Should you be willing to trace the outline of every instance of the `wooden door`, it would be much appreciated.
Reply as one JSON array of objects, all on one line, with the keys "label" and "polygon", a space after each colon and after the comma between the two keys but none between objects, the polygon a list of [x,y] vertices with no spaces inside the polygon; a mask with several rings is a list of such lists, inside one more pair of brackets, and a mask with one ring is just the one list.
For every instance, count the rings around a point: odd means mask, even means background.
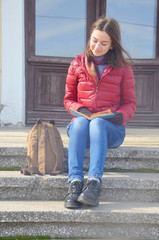
[{"label": "wooden door", "polygon": [[[65,84],[67,72],[69,66],[74,57],[66,56],[56,56],[40,55],[36,54],[36,41],[35,37],[36,33],[36,15],[35,0],[25,0],[25,24],[26,68],[26,124],[34,124],[37,118],[41,118],[45,120],[54,119],[58,126],[66,126],[71,118],[63,106],[63,101],[65,89]],[[135,84],[137,104],[137,110],[132,120],[128,124],[128,126],[137,127],[159,127],[159,49],[159,0],[156,0],[157,4],[156,12],[155,43],[155,56],[151,58],[135,59],[135,64],[133,67],[135,78]],[[97,18],[102,15],[106,15],[107,6],[110,0],[86,0],[86,26],[85,43],[87,42],[90,27]],[[42,0],[47,4],[47,1]],[[65,34],[65,28],[64,30],[64,36]]]},{"label": "wooden door", "polygon": [[[26,59],[26,120],[26,124],[34,124],[37,118],[41,118],[44,120],[54,119],[58,126],[66,126],[71,118],[68,114],[64,107],[63,102],[65,90],[65,85],[68,68],[70,64],[74,57],[65,56],[65,54],[62,56],[54,56],[53,54],[50,56],[42,54],[41,56],[36,53],[36,0],[25,0],[25,43],[26,53],[25,51]],[[85,15],[86,24],[84,44],[86,45],[86,41],[90,32],[86,29],[89,29],[92,23],[96,19],[96,15],[99,13],[98,6],[96,0],[88,0],[86,1],[82,0],[85,5],[86,11]],[[44,7],[52,2],[48,0],[43,0]],[[70,19],[70,15],[66,16],[66,21]],[[80,22],[84,20],[77,17]],[[76,0],[76,3],[82,3],[80,1]],[[65,10],[66,5],[61,8]],[[64,34],[66,34],[64,27],[63,29]],[[67,50],[67,43],[64,48]],[[61,17],[56,16],[57,20]],[[67,1],[62,1],[66,4],[67,4]],[[60,46],[62,47],[65,43]],[[73,0],[72,3],[75,3]],[[56,52],[56,49],[53,50]],[[39,4],[40,0],[38,0]],[[73,20],[76,18],[72,18]]]}]

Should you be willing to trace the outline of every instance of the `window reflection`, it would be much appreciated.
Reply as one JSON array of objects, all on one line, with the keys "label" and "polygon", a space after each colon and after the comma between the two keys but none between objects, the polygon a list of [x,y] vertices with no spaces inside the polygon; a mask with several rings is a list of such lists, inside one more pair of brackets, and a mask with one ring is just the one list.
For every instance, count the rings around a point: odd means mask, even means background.
[{"label": "window reflection", "polygon": [[155,58],[156,33],[156,21],[157,5],[157,1],[155,0],[107,0],[107,6],[106,13],[107,17],[112,17],[118,20],[120,24],[121,29],[122,41],[123,47],[130,53],[133,58]]},{"label": "window reflection", "polygon": [[36,55],[50,56],[73,57],[77,55],[82,53],[85,49],[86,41],[86,0],[36,0]]}]

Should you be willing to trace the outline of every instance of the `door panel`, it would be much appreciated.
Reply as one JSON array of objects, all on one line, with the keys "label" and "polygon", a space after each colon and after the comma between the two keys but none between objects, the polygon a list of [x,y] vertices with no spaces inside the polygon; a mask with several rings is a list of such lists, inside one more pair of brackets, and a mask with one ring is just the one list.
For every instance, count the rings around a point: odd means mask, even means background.
[{"label": "door panel", "polygon": [[135,90],[136,94],[137,106],[136,112],[133,118],[129,124],[127,125],[130,126],[139,126],[147,127],[145,126],[158,127],[159,125],[159,93],[158,95],[159,87],[159,61],[155,60],[143,60],[143,61],[142,65],[138,60],[138,64],[136,59],[136,63],[133,68],[135,79]]},{"label": "door panel", "polygon": [[35,123],[37,118],[41,118],[44,120],[55,120],[57,126],[63,126],[68,124],[71,118],[68,114],[64,107],[63,102],[65,91],[65,84],[67,72],[70,62],[67,60],[59,63],[59,58],[57,61],[50,59],[41,60],[41,57],[33,57],[29,59],[29,65],[28,80],[30,79],[27,86],[28,90],[27,107],[27,124],[31,124]]},{"label": "door panel", "polygon": [[[155,72],[150,72],[146,71],[146,75],[145,72],[134,72],[135,76],[136,84],[135,88],[136,92],[137,108],[137,112],[140,111],[148,111],[152,113],[153,111],[153,107],[154,89],[155,83],[154,76]],[[142,89],[142,91],[138,91],[138,89]]]},{"label": "door panel", "polygon": [[64,73],[58,73],[54,72],[50,69],[46,70],[41,68],[35,70],[35,85],[37,86],[35,90],[35,110],[52,110],[52,108],[56,106],[61,107],[63,107],[63,99],[64,93],[63,82],[64,82],[66,78],[66,74]]}]

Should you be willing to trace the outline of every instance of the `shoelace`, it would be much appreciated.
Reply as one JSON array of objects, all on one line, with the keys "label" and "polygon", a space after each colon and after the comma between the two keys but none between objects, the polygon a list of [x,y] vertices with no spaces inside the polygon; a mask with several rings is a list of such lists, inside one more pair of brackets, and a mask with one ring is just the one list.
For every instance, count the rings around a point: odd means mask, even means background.
[{"label": "shoelace", "polygon": [[76,181],[72,183],[71,183],[69,191],[69,193],[74,193],[81,192],[81,190],[83,186],[82,182]]},{"label": "shoelace", "polygon": [[92,190],[92,191],[96,193],[100,192],[100,188],[98,183],[96,182],[98,181],[92,181],[88,182],[86,187],[85,186],[85,190],[87,188]]}]

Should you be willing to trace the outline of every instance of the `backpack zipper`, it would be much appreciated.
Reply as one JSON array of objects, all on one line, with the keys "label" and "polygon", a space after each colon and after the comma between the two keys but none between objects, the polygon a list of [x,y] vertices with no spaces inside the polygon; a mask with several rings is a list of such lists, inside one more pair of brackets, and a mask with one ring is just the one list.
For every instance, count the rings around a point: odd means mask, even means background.
[{"label": "backpack zipper", "polygon": [[48,127],[49,126],[45,125],[45,136],[47,139],[48,135]]},{"label": "backpack zipper", "polygon": [[38,141],[38,136],[36,136],[36,152],[38,152],[38,145],[39,139]]}]

